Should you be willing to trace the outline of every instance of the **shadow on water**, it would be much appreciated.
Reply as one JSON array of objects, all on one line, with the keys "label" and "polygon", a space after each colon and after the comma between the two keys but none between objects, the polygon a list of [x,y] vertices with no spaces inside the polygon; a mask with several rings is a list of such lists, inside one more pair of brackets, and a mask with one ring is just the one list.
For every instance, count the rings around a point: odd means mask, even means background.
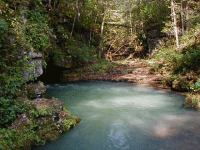
[{"label": "shadow on water", "polygon": [[100,82],[83,82],[81,83],[73,83],[62,85],[48,85],[48,90],[49,96],[57,97],[64,101],[69,110],[82,119],[81,124],[76,127],[71,131],[63,135],[61,139],[55,142],[48,142],[45,146],[36,148],[36,149],[49,150],[62,150],[66,149],[75,150],[90,150],[97,149],[101,150],[105,149],[112,150],[125,150],[134,149],[147,150],[152,149],[165,150],[170,149],[175,150],[179,149],[188,150],[200,149],[200,119],[199,112],[185,109],[181,107],[184,100],[185,96],[148,88],[136,87],[126,83]]}]

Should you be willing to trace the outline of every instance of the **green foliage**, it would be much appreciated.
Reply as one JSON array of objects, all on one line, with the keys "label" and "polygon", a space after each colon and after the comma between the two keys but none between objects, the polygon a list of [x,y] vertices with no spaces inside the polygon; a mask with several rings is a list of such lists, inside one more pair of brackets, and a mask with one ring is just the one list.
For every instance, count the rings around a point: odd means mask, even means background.
[{"label": "green foliage", "polygon": [[13,140],[11,139],[15,136],[15,132],[14,134],[13,130],[8,130],[4,128],[5,129],[0,128],[0,136],[1,134],[0,139],[0,149],[3,149],[1,150],[5,149],[10,150],[15,148],[15,145]]},{"label": "green foliage", "polygon": [[5,39],[4,31],[8,26],[7,21],[6,23],[5,19],[0,18],[0,49],[2,47]]},{"label": "green foliage", "polygon": [[69,120],[63,120],[61,123],[65,132],[68,131],[69,131],[70,128],[75,125],[76,121],[71,119],[67,119]]},{"label": "green foliage", "polygon": [[[22,85],[24,85],[27,80],[24,73],[25,70],[31,72],[31,64],[29,64],[29,58],[22,52],[29,52],[32,48],[43,53],[46,51],[49,45],[49,34],[52,32],[48,26],[48,15],[45,14],[45,9],[42,8],[38,0],[31,3],[27,1],[15,1],[13,4],[13,1],[1,1],[0,4],[1,13],[3,14],[0,20],[0,48],[1,46],[0,58],[1,62],[0,63],[1,68],[0,73],[0,89],[2,98],[1,99],[1,126],[7,127],[19,114],[23,111],[14,100],[21,92]],[[29,11],[28,7],[29,3],[32,7]],[[5,102],[5,104],[2,103]]]},{"label": "green foliage", "polygon": [[105,73],[103,72],[109,69],[111,69],[116,65],[114,63],[108,62],[104,59],[100,59],[99,61],[98,59],[98,62],[93,64],[87,68],[87,71],[94,72],[92,71],[99,72],[101,74]]},{"label": "green foliage", "polygon": [[[159,48],[159,52],[154,56],[155,60],[159,63],[164,63],[162,67],[158,67],[161,69],[161,68],[166,70],[169,71],[173,71],[174,73],[178,73],[185,74],[193,70],[198,72],[199,68],[200,68],[199,64],[200,58],[199,60],[200,54],[200,48],[199,44],[196,44],[192,46],[189,46],[180,51],[177,51],[174,46],[164,47],[166,48],[161,47]],[[157,68],[156,64],[155,66],[154,64],[153,68]],[[163,68],[164,67],[166,68]]]},{"label": "green foliage", "polygon": [[[52,99],[52,102],[51,100],[47,100],[45,104],[38,103],[40,104],[38,105],[34,105],[36,104],[32,101],[25,101],[22,106],[24,110],[22,115],[19,116],[9,128],[0,128],[0,149],[4,150],[11,149],[28,149],[32,146],[37,146],[44,145],[46,141],[54,141],[58,139],[61,135],[64,132],[69,131],[69,129],[73,127],[78,123],[81,122],[79,118],[75,116],[71,116],[71,115],[68,110],[64,107],[63,111],[60,110],[60,106],[62,105],[62,101],[61,103],[56,99]],[[53,119],[53,118],[53,112],[58,115],[56,120]],[[56,102],[58,105],[54,105]],[[5,100],[4,103],[6,103]],[[64,116],[61,115],[64,114]]]},{"label": "green foliage", "polygon": [[77,42],[71,42],[71,44],[69,44],[70,54],[71,52],[72,62],[74,67],[78,67],[82,66],[88,62],[88,61],[92,59],[95,52],[95,51],[94,47],[90,47],[90,48],[85,45],[84,43],[76,41]]},{"label": "green foliage", "polygon": [[96,0],[86,0],[84,5],[82,7],[82,15],[79,22],[83,27],[84,25],[84,28],[92,30],[99,30],[100,28],[101,19],[102,15],[101,16],[103,8],[102,7]]},{"label": "green foliage", "polygon": [[[14,65],[10,64],[8,64],[5,62],[0,62],[1,66],[2,72],[0,72],[0,81],[2,85],[0,86],[1,96],[2,96],[0,100],[0,117],[1,123],[0,121],[0,126],[5,127],[6,127],[12,123],[19,114],[23,112],[23,110],[19,105],[14,99],[21,93],[21,88],[22,86],[26,81],[23,74],[22,63],[25,62],[23,63],[27,62],[22,60],[21,61],[11,62],[15,64]],[[1,59],[4,60],[4,58]]]},{"label": "green foliage", "polygon": [[110,47],[107,49],[111,50],[110,49],[118,51],[121,49],[125,48],[124,44],[126,44],[128,48],[129,47],[133,46],[130,44],[132,44],[132,40],[131,36],[128,36],[129,29],[126,28],[122,26],[108,26],[106,29],[104,37],[104,43]]},{"label": "green foliage", "polygon": [[150,71],[149,69],[149,74],[153,74],[157,72],[159,72],[160,69],[164,67],[164,65],[162,63],[156,62],[150,65],[151,67]]},{"label": "green foliage", "polygon": [[188,94],[185,102],[184,105],[186,108],[198,108],[199,110],[200,106],[200,95],[199,94],[195,94],[191,93],[193,94]]},{"label": "green foliage", "polygon": [[192,70],[197,71],[200,67],[200,63],[199,65],[200,59],[200,45],[194,45],[188,48],[183,50],[183,54],[178,57],[176,61],[177,61],[176,64],[177,64],[175,70],[181,72],[185,74],[189,69],[189,71]]},{"label": "green foliage", "polygon": [[[35,117],[44,116],[52,115],[53,108],[52,107],[47,105],[43,108],[41,108],[37,110],[32,107],[28,107],[26,106],[27,104],[25,104],[24,105],[26,108],[24,112],[27,112],[31,115]],[[32,104],[30,103],[28,104],[28,105]]]},{"label": "green foliage", "polygon": [[6,67],[5,70],[3,69],[4,72],[0,74],[1,80],[1,82],[3,86],[1,87],[0,88],[2,92],[2,95],[5,97],[13,98],[17,96],[18,96],[18,92],[19,92],[22,85],[23,84],[25,83],[25,79],[23,74],[22,69],[21,67],[8,66],[7,67],[4,63],[1,63],[1,65],[5,65],[4,67]]},{"label": "green foliage", "polygon": [[162,1],[159,3],[155,1],[151,1],[153,2],[146,3],[142,3],[141,10],[141,12],[143,16],[145,21],[145,25],[144,28],[145,30],[150,29],[154,27],[155,29],[155,26],[161,28],[162,28],[163,24],[162,22],[166,20],[169,13],[169,11],[165,1]]},{"label": "green foliage", "polygon": [[169,10],[167,1],[164,0],[160,1],[150,1],[144,0],[146,1],[137,1],[133,9],[132,10],[133,18],[134,29],[137,36],[141,41],[142,42],[148,37],[157,37],[160,35],[152,35],[151,30],[158,31],[157,33],[160,33],[164,25],[163,23],[164,21],[169,19],[170,10],[169,12]]},{"label": "green foliage", "polygon": [[23,108],[21,108],[21,107],[15,100],[9,99],[8,99],[1,97],[0,100],[0,127],[7,127],[15,120],[17,116],[23,112]]},{"label": "green foliage", "polygon": [[121,73],[123,75],[128,74],[132,74],[133,70],[126,70]]},{"label": "green foliage", "polygon": [[29,125],[20,127],[16,129],[0,129],[0,135],[3,135],[0,138],[0,147],[2,150],[21,149],[26,149],[30,148],[33,143],[40,145],[45,143],[45,141],[40,138],[36,133],[38,133],[34,130],[34,125],[31,123],[34,123],[30,121]]},{"label": "green foliage", "polygon": [[[157,52],[155,56],[154,57],[154,61],[157,62],[153,64],[152,67],[151,71],[158,72],[162,74],[164,78],[163,79],[162,83],[169,86],[173,89],[179,91],[186,91],[193,92],[197,93],[200,89],[199,84],[199,76],[200,68],[199,64],[200,50],[199,40],[194,37],[199,37],[199,25],[196,25],[196,27],[193,26],[193,29],[188,33],[183,36],[180,37],[180,49],[177,49],[174,43],[175,43],[174,39],[168,39],[166,42],[166,46],[163,46],[159,47]],[[157,68],[156,64],[162,64],[162,66]]]},{"label": "green foliage", "polygon": [[27,12],[26,15],[27,21],[28,19],[26,26],[26,42],[28,43],[38,51],[46,51],[46,50],[49,46],[49,35],[50,35],[52,31],[49,27],[48,22],[48,15],[45,15],[40,12],[41,11],[35,10],[31,10]]},{"label": "green foliage", "polygon": [[198,79],[197,83],[196,81],[194,85],[193,83],[190,87],[190,90],[193,92],[199,92],[200,90],[200,83]]}]

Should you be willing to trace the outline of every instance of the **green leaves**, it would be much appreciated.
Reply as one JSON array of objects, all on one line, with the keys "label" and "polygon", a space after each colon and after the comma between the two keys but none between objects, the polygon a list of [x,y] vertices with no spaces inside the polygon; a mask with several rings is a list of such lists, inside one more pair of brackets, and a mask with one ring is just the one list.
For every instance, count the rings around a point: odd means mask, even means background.
[{"label": "green leaves", "polygon": [[25,82],[25,79],[23,75],[22,68],[18,67],[6,66],[7,68],[6,67],[6,72],[1,73],[0,75],[1,81],[4,86],[1,87],[1,92],[2,90],[3,94],[4,97],[8,97],[12,98],[17,96],[18,95],[17,93],[22,84],[26,83]]},{"label": "green leaves", "polygon": [[73,64],[74,64],[74,67],[79,67],[83,65],[88,62],[92,55],[93,54],[94,54],[92,50],[92,49],[89,48],[84,44],[80,42],[78,43],[78,40],[77,43],[78,44],[80,44],[78,45],[76,45],[71,43],[69,46],[69,47],[71,51]]},{"label": "green leaves", "polygon": [[22,112],[22,110],[18,103],[16,102],[12,99],[8,99],[1,97],[0,100],[0,127],[5,127],[9,126],[9,124],[13,122],[18,115]]},{"label": "green leaves", "polygon": [[196,70],[200,69],[199,60],[200,62],[200,45],[198,44],[196,44],[188,48],[186,48],[184,53],[178,57],[176,59],[177,62],[175,62],[177,65],[175,69],[175,70],[180,72],[184,74],[188,71],[192,70],[194,71],[198,71]]},{"label": "green leaves", "polygon": [[26,33],[25,38],[27,43],[30,43],[32,47],[39,51],[46,51],[46,49],[50,46],[49,41],[49,36],[51,33],[51,29],[49,28],[48,21],[48,15],[46,15],[42,13],[38,10],[37,9],[35,10],[31,10],[27,11],[26,15],[25,15],[27,19],[26,28]]},{"label": "green leaves", "polygon": [[7,21],[6,23],[5,19],[0,18],[0,49],[3,45],[3,43],[5,39],[5,36],[4,31],[8,26]]},{"label": "green leaves", "polygon": [[199,92],[200,90],[200,79],[198,79],[197,82],[196,82],[189,87],[189,90],[193,92]]}]

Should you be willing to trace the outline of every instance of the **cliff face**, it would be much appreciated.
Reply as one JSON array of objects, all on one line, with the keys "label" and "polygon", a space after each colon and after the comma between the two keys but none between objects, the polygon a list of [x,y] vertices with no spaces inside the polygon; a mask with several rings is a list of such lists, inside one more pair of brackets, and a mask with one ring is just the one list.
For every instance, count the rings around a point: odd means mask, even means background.
[{"label": "cliff face", "polygon": [[25,57],[27,58],[28,62],[27,61],[28,65],[27,63],[28,68],[26,69],[24,69],[23,74],[24,72],[24,77],[26,80],[26,82],[35,80],[35,79],[43,74],[43,62],[42,53],[38,52],[36,52],[32,49],[31,48],[30,52],[22,51],[21,54],[18,55],[18,59],[23,59]]}]

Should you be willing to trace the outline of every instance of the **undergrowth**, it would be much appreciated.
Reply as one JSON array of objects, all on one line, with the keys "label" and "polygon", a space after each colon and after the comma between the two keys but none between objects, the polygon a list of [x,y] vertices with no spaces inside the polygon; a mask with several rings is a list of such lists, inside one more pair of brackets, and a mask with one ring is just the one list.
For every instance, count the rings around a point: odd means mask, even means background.
[{"label": "undergrowth", "polygon": [[195,29],[194,29],[189,33],[185,35],[180,37],[180,48],[178,49],[173,43],[172,39],[171,39],[165,43],[170,44],[164,47],[159,47],[158,51],[155,55],[155,56],[149,61],[154,62],[150,64],[151,68],[149,72],[149,73],[153,74],[154,73],[158,73],[162,75],[163,77],[163,81],[162,79],[163,86],[167,86],[171,87],[172,90],[181,91],[186,91],[192,93],[187,95],[187,98],[185,104],[190,107],[196,107],[199,105],[200,99],[199,93],[200,89],[200,74],[199,76],[200,70],[200,39],[199,41],[200,33],[200,25],[197,25]]}]

